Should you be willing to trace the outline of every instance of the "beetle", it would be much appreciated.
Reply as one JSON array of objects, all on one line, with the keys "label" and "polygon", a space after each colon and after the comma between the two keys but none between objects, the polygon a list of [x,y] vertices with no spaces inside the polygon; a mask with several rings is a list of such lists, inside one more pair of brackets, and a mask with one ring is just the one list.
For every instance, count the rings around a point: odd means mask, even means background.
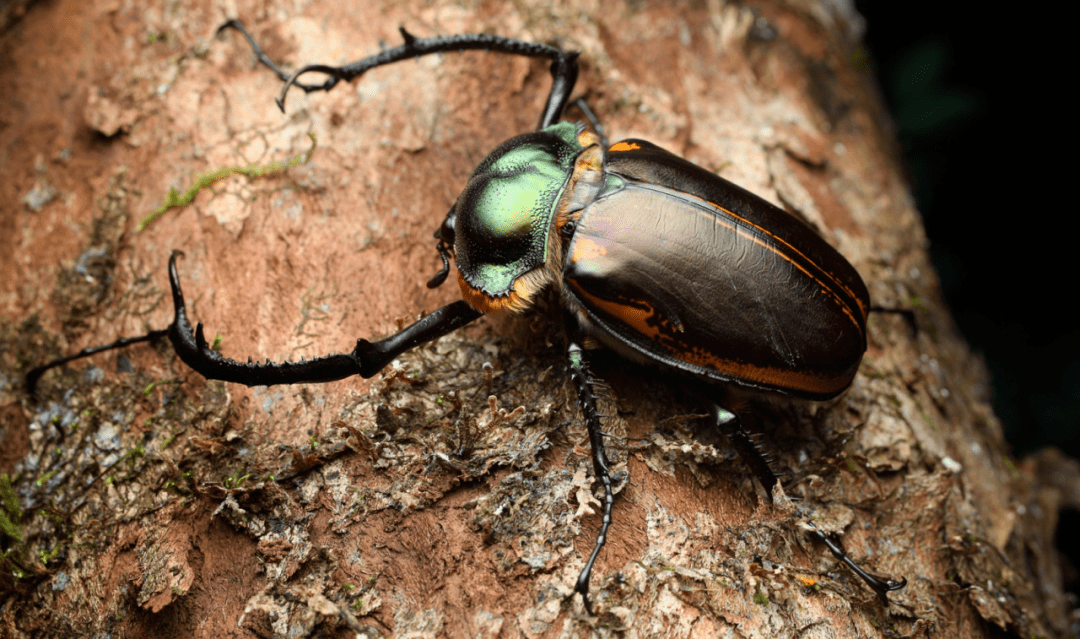
[{"label": "beetle", "polygon": [[[537,130],[503,141],[480,163],[434,235],[443,267],[427,284],[433,288],[445,283],[454,257],[462,297],[381,341],[358,340],[353,351],[297,362],[240,363],[208,347],[201,322],[190,326],[173,251],[167,266],[175,317],[168,328],[81,351],[31,370],[26,377],[30,393],[45,370],[88,355],[167,335],[182,362],[205,377],[250,386],[329,382],[356,375],[372,377],[405,351],[439,338],[487,314],[521,314],[533,308],[542,291],[555,290],[561,302],[570,375],[590,440],[593,470],[604,491],[602,523],[592,551],[574,586],[590,614],[589,579],[612,520],[613,492],[586,346],[596,342],[629,359],[680,371],[699,395],[715,396],[716,385],[814,400],[835,398],[851,385],[866,349],[866,318],[871,306],[867,289],[856,269],[807,224],[756,195],[647,141],[630,139],[611,144],[581,125],[559,121],[578,77],[578,53],[483,33],[419,39],[401,28],[404,44],[342,67],[310,65],[286,75],[269,60],[240,22],[229,20],[218,30],[235,29],[248,40],[256,56],[286,82],[277,103],[283,109],[287,90],[327,91],[376,67],[429,54],[476,48],[551,60],[552,83]],[[768,493],[778,480],[734,412],[710,401],[711,419],[724,430]],[[811,528],[811,533],[866,582],[887,605],[887,593],[903,588],[907,581],[876,577],[859,568],[825,533]],[[323,84],[303,84],[298,77],[316,71],[329,77]]]}]

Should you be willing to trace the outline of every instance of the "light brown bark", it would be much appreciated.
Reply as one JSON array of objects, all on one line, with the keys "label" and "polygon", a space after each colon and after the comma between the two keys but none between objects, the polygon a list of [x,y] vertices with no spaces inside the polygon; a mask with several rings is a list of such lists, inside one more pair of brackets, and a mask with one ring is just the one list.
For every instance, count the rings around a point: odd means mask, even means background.
[{"label": "light brown bark", "polygon": [[[148,8],[139,3],[46,3],[4,34],[3,172],[0,304],[4,304],[4,448],[40,456],[54,416],[78,415],[93,441],[61,445],[71,476],[95,477],[109,458],[144,444],[146,456],[108,471],[114,481],[37,490],[71,512],[62,554],[7,592],[3,620],[10,636],[114,633],[118,636],[282,636],[285,632],[417,636],[1068,637],[1068,615],[1051,543],[1057,508],[1076,503],[1076,462],[1046,454],[1016,465],[990,407],[986,369],[958,336],[940,296],[920,220],[897,160],[892,131],[859,44],[858,16],[827,2],[685,3],[491,2],[469,6],[445,3],[227,3],[181,0]],[[290,92],[284,116],[272,103],[281,86],[235,33],[214,39],[215,26],[230,17],[242,18],[274,59],[288,65],[348,62],[399,42],[398,25],[419,36],[480,31],[582,50],[579,87],[613,139],[643,137],[737,182],[808,220],[860,270],[877,305],[915,310],[917,332],[898,315],[872,314],[867,357],[850,392],[828,406],[778,399],[751,406],[754,426],[816,524],[840,532],[846,549],[873,572],[909,578],[888,608],[799,529],[799,517],[767,504],[730,448],[690,416],[699,410],[656,372],[600,356],[594,371],[610,385],[602,402],[620,489],[609,539],[592,579],[599,616],[585,616],[579,597],[564,603],[598,529],[587,443],[562,359],[556,314],[480,323],[402,358],[403,368],[368,381],[254,390],[201,380],[163,347],[130,349],[138,374],[116,372],[118,354],[95,359],[103,378],[79,376],[83,364],[47,376],[35,404],[12,381],[25,359],[67,352],[169,323],[164,264],[172,248],[186,252],[180,271],[192,311],[229,356],[285,359],[350,349],[356,337],[375,337],[457,298],[453,281],[432,293],[423,284],[439,265],[431,236],[474,166],[501,140],[534,128],[549,84],[546,64],[489,53],[449,54],[396,65],[324,94]],[[137,221],[206,170],[287,160],[308,151],[310,131],[319,142],[310,162],[261,179],[230,176],[137,233]],[[33,551],[55,547],[46,518],[27,516],[27,533],[42,532]],[[78,259],[106,255],[90,282]],[[19,323],[36,312],[43,329]],[[142,394],[149,380],[172,382]]]}]

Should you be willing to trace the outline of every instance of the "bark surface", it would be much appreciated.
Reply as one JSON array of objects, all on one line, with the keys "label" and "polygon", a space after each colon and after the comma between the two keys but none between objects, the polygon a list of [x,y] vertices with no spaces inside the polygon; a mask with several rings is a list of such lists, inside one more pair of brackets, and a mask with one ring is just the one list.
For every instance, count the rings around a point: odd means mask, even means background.
[{"label": "bark surface", "polygon": [[[103,1],[35,4],[1,36],[0,166],[0,470],[17,478],[5,506],[0,636],[227,637],[331,636],[578,637],[1076,637],[1077,615],[1064,595],[1052,538],[1059,509],[1080,506],[1078,464],[1049,450],[1020,463],[1011,459],[989,402],[986,368],[959,337],[941,298],[918,214],[896,158],[892,129],[859,43],[860,17],[828,2],[579,2],[311,2],[178,0],[157,5]],[[283,115],[272,102],[282,87],[235,32],[213,37],[226,18],[239,18],[283,66],[352,61],[400,41],[399,25],[419,36],[486,31],[582,51],[579,88],[613,139],[646,138],[767,198],[810,222],[857,267],[877,305],[915,310],[916,331],[899,315],[874,313],[869,320],[869,349],[851,390],[828,406],[767,397],[747,409],[800,512],[769,504],[727,441],[709,430],[696,403],[659,372],[599,354],[593,371],[608,384],[600,403],[619,489],[612,527],[592,579],[597,616],[586,615],[579,596],[566,601],[600,524],[587,441],[562,353],[557,309],[515,319],[488,320],[415,351],[371,381],[251,389],[204,380],[181,364],[166,344],[135,347],[46,374],[35,401],[19,385],[25,369],[52,357],[168,324],[166,261],[173,248],[186,252],[180,270],[192,315],[232,358],[294,359],[351,349],[357,337],[377,338],[459,297],[453,282],[431,292],[423,284],[440,267],[432,235],[476,164],[500,141],[535,127],[550,82],[545,63],[480,51],[434,56],[377,70],[328,94],[291,91]],[[909,578],[887,607],[799,527],[806,517],[840,535],[848,552],[873,573]],[[139,220],[194,185],[193,197],[139,231]]]}]

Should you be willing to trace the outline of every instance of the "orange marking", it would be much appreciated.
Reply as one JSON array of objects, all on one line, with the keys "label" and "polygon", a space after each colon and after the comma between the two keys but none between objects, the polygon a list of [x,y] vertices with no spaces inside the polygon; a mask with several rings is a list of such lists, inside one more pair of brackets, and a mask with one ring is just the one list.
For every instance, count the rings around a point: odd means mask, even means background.
[{"label": "orange marking", "polygon": [[599,144],[599,137],[591,132],[584,129],[577,137],[578,143],[584,148]]},{"label": "orange marking", "polygon": [[[733,230],[743,237],[778,255],[820,285],[824,291],[831,295],[856,328],[860,326],[856,319],[851,309],[837,293],[821,279],[793,260],[788,255],[735,225],[726,223],[716,216],[710,216],[715,223]],[[808,262],[817,266],[816,262],[805,255],[787,242],[760,226],[711,201],[703,200],[707,203],[746,225],[755,229],[802,257]],[[865,321],[866,312],[859,298],[848,288],[835,279],[826,270],[819,268],[821,273],[825,274],[832,283],[847,292],[859,307]],[[702,199],[688,193],[682,193],[687,196]]]},{"label": "orange marking", "polygon": [[[728,226],[744,237],[756,243],[766,249],[776,254],[819,284],[824,292],[831,295],[841,309],[849,318],[855,327],[859,328],[859,323],[856,319],[851,309],[837,293],[818,277],[796,262],[783,252],[739,228]],[[735,217],[760,230],[777,242],[786,246],[812,264],[817,264],[808,258],[789,244],[760,227],[749,222],[713,203],[709,202]],[[852,294],[850,290],[843,286],[829,275],[832,282],[845,290],[859,303],[858,297]],[[828,272],[820,270],[828,276]]]},{"label": "orange marking", "polygon": [[719,372],[752,382],[774,387],[827,395],[834,395],[844,389],[850,381],[837,378],[826,378],[816,375],[772,367],[760,366],[725,358],[699,347],[692,347],[661,331],[661,326],[670,324],[663,318],[659,323],[649,324],[648,319],[659,315],[647,302],[637,301],[643,308],[598,298],[583,290],[576,282],[569,281],[577,293],[594,305],[634,330],[650,339],[671,358],[701,368],[711,368]]},{"label": "orange marking", "polygon": [[463,299],[472,307],[485,314],[497,314],[505,312],[516,313],[521,312],[527,305],[515,291],[511,290],[506,297],[491,297],[481,290],[472,286],[465,280],[463,275],[459,271],[458,280]]},{"label": "orange marking", "polygon": [[619,142],[609,148],[609,152],[622,152],[638,150],[642,147],[635,143]]},{"label": "orange marking", "polygon": [[574,243],[572,253],[570,257],[571,263],[607,255],[608,251],[606,247],[599,244],[587,237],[579,237]]},{"label": "orange marking", "polygon": [[[789,243],[762,227],[738,215],[716,203],[706,200],[707,203],[717,208],[748,226],[756,229],[801,257],[811,264],[817,266],[816,262],[808,257]],[[813,275],[797,264],[785,254],[743,232],[738,231],[744,236],[767,248],[791,263],[797,268],[816,281],[833,296],[856,326],[860,325],[855,319],[850,309],[836,293],[819,278]],[[861,314],[865,320],[867,313],[860,299],[851,289],[840,282],[824,269],[818,267],[821,272],[836,286],[846,291],[859,307]]]}]

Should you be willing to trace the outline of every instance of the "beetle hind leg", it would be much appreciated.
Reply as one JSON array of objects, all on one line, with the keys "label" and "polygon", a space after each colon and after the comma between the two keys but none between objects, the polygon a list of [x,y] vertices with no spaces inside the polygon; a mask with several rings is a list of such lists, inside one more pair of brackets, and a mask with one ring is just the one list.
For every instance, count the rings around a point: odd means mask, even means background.
[{"label": "beetle hind leg", "polygon": [[[734,413],[714,404],[713,409],[717,425],[732,442],[739,454],[771,497],[778,481],[776,475],[770,466],[767,454],[744,428],[740,419]],[[834,557],[846,565],[868,585],[885,605],[890,604],[886,593],[903,589],[908,581],[904,578],[898,579],[877,576],[866,571],[847,555],[843,548],[826,533],[813,527],[813,523],[807,520],[808,531],[812,537],[823,543]]]}]

